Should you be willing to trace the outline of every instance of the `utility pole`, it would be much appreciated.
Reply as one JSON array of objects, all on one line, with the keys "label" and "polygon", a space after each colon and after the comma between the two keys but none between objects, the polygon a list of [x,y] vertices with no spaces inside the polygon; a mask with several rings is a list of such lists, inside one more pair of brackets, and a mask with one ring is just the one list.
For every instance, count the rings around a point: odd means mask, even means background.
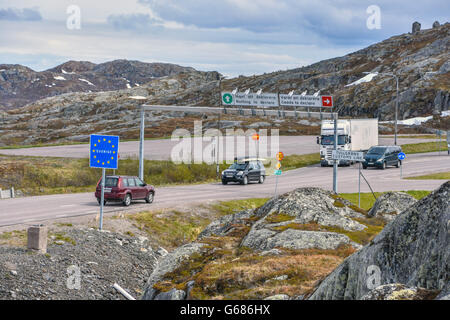
[{"label": "utility pole", "polygon": [[141,106],[141,118],[140,129],[139,156],[139,177],[143,182],[144,174],[144,131],[145,123],[144,125],[145,119],[145,111],[143,106]]},{"label": "utility pole", "polygon": [[[337,181],[338,165],[338,160],[334,159],[333,168],[333,190],[337,195],[338,191]],[[338,114],[336,113],[333,114],[334,126],[334,150],[337,150],[338,138],[337,126]]]},{"label": "utility pole", "polygon": [[393,77],[395,77],[396,83],[396,99],[395,116],[395,131],[394,144],[397,145],[397,131],[398,113],[399,95],[399,85],[398,78],[396,75],[392,74]]}]

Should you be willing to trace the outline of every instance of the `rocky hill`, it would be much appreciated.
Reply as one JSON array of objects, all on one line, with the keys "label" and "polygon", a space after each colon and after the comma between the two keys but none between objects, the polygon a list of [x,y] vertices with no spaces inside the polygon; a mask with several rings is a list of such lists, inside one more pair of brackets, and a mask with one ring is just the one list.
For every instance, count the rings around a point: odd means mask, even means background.
[{"label": "rocky hill", "polygon": [[450,299],[450,280],[449,276],[450,246],[449,222],[450,218],[450,182],[446,182],[438,189],[404,211],[385,227],[381,233],[376,236],[370,244],[348,258],[325,279],[321,283],[309,299],[388,299],[394,296],[396,291],[399,298],[403,295],[415,296],[420,291],[425,292],[427,296]]},{"label": "rocky hill", "polygon": [[[28,68],[19,66],[0,66],[0,92],[4,92],[0,104],[8,108],[14,105],[21,105],[43,96],[60,95],[32,102],[22,108],[5,112],[0,111],[0,145],[25,144],[40,142],[85,141],[90,133],[121,133],[126,138],[137,138],[137,102],[130,101],[129,96],[138,95],[146,97],[149,104],[208,105],[220,105],[220,90],[246,89],[285,93],[295,90],[298,94],[306,90],[311,94],[319,90],[323,94],[333,94],[335,107],[341,117],[377,117],[381,120],[393,120],[396,95],[394,78],[375,74],[379,72],[392,72],[399,76],[399,119],[430,115],[437,111],[449,110],[450,104],[450,22],[430,29],[394,36],[386,40],[345,56],[326,60],[301,68],[246,77],[242,76],[222,81],[222,88],[219,88],[219,74],[215,72],[200,72],[187,68],[162,66],[163,73],[154,63],[149,65],[128,61],[118,61],[97,65],[71,62],[44,72],[42,78]],[[150,127],[146,137],[159,136],[157,128],[169,133],[181,124],[186,114],[153,114],[147,114]],[[21,94],[12,89],[16,83],[26,83],[29,87]],[[99,86],[104,90],[120,90],[105,92],[96,92]],[[295,128],[289,128],[290,132],[295,132]],[[163,78],[151,78],[167,75]],[[82,91],[77,93],[60,93]]]},{"label": "rocky hill", "polygon": [[202,231],[196,241],[182,246],[161,258],[149,278],[143,299],[246,299],[281,298],[301,298],[313,287],[314,283],[333,270],[343,259],[369,242],[384,227],[384,222],[376,218],[369,218],[365,212],[333,193],[317,188],[301,188],[272,199],[259,208],[225,216],[213,222]]},{"label": "rocky hill", "polygon": [[26,67],[19,65],[0,64],[0,110],[14,109],[44,98],[71,92],[91,92],[108,91],[134,87],[147,82],[154,78],[158,78],[184,72],[194,71],[194,68],[162,63],[145,63],[137,61],[117,60],[100,64],[83,61],[69,61],[49,70],[38,72]]}]

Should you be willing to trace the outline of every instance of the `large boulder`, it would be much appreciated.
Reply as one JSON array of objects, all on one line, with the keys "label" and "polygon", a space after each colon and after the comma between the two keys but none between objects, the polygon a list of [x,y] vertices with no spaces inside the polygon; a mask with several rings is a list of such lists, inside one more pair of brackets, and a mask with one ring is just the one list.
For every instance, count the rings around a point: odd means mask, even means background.
[{"label": "large boulder", "polygon": [[390,223],[366,246],[346,259],[343,263],[324,279],[309,298],[313,300],[333,299],[361,299],[373,289],[383,284],[399,283],[409,287],[418,287],[426,289],[439,291],[438,298],[444,298],[450,294],[449,276],[450,248],[450,206],[450,182],[446,182],[440,188],[407,209]]},{"label": "large boulder", "polygon": [[241,245],[247,247],[258,250],[268,250],[278,247],[293,249],[307,249],[311,248],[326,249],[335,249],[343,245],[352,245],[357,248],[361,247],[349,239],[347,235],[337,231],[361,231],[368,228],[353,218],[364,218],[363,214],[353,210],[344,204],[344,200],[329,192],[318,188],[300,188],[273,199],[255,211],[256,216],[260,217],[243,240]]},{"label": "large boulder", "polygon": [[388,192],[378,197],[373,206],[369,211],[369,215],[375,217],[375,216],[384,218],[384,219],[389,221],[394,220],[395,216],[399,214],[417,202],[415,198],[406,193],[400,192]]}]

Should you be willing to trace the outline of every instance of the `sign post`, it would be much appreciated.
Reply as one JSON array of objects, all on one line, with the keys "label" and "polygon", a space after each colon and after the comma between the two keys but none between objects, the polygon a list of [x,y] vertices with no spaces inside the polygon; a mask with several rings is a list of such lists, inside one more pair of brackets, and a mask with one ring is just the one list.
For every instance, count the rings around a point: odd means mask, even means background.
[{"label": "sign post", "polygon": [[364,153],[362,152],[357,151],[337,150],[333,150],[332,153],[332,157],[337,163],[340,159],[341,160],[353,161],[358,162],[358,206],[360,207],[360,184],[361,178],[360,180],[361,174],[361,162],[364,161]]},{"label": "sign post", "polygon": [[95,135],[90,135],[90,168],[102,168],[101,195],[99,199],[100,207],[100,215],[99,230],[102,230],[103,224],[103,209],[105,201],[104,196],[106,173],[105,174],[106,169],[118,169],[119,136]]},{"label": "sign post", "polygon": [[450,131],[447,131],[447,143],[448,151],[448,155],[450,155]]},{"label": "sign post", "polygon": [[282,172],[280,168],[281,168],[281,162],[284,157],[284,155],[282,152],[278,152],[276,156],[277,162],[276,167],[277,171],[276,169],[274,173],[276,175],[275,192],[275,198],[277,198],[277,193],[278,177]]},{"label": "sign post", "polygon": [[398,159],[400,160],[400,178],[402,178],[402,168],[403,164],[402,164],[403,162],[402,161],[406,158],[406,154],[402,152],[401,151],[398,155]]}]

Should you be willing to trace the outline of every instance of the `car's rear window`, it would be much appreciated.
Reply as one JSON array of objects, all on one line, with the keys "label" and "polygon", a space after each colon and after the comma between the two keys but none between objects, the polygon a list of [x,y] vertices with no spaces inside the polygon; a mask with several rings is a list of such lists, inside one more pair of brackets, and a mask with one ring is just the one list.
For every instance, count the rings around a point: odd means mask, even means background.
[{"label": "car's rear window", "polygon": [[105,179],[105,187],[116,187],[118,182],[118,178],[114,178],[108,177]]},{"label": "car's rear window", "polygon": [[369,149],[368,154],[374,154],[381,155],[385,153],[386,149],[385,147],[373,147]]},{"label": "car's rear window", "polygon": [[135,186],[136,186],[135,181],[135,179],[131,178],[126,180],[128,180],[128,186],[132,187]]}]

